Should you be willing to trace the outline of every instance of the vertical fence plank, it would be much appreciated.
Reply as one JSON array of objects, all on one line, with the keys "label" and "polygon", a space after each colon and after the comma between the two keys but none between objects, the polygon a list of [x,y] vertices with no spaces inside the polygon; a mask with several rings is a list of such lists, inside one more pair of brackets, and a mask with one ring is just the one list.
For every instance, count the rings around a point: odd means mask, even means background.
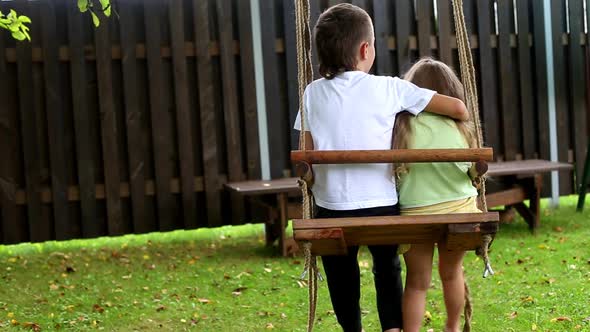
[{"label": "vertical fence plank", "polygon": [[[233,49],[233,18],[231,4],[230,0],[219,0],[215,2],[219,29],[219,40],[222,78],[223,96],[223,108],[227,149],[226,149],[228,164],[228,181],[239,181],[244,179],[242,151],[240,143],[242,135],[239,121],[238,104],[238,93],[235,61]],[[231,193],[232,211],[232,220],[235,225],[244,218],[244,199],[235,193]]]},{"label": "vertical fence plank", "polygon": [[[289,123],[292,127],[296,119],[297,114],[299,110],[298,79],[297,48],[296,43],[295,6],[295,2],[291,0],[283,0],[283,16],[284,30],[285,50],[286,64],[287,86],[288,99],[289,117]],[[290,130],[291,136],[290,145],[292,150],[298,149],[299,133],[295,130]]]},{"label": "vertical fence plank", "polygon": [[531,126],[531,123],[537,123],[534,111],[533,88],[531,56],[532,53],[529,41],[530,31],[530,23],[529,18],[530,0],[518,0],[516,9],[517,11],[518,31],[517,32],[519,68],[520,92],[520,105],[522,126],[523,148],[522,152],[525,159],[530,159],[535,157],[536,150],[536,131],[535,126]]},{"label": "vertical fence plank", "polygon": [[196,215],[196,204],[194,192],[194,161],[192,139],[191,126],[192,121],[189,106],[187,68],[184,45],[185,37],[183,24],[184,20],[182,4],[182,0],[169,0],[169,7],[170,35],[171,38],[175,86],[174,86],[176,110],[177,128],[178,140],[180,155],[181,192],[184,221],[184,228],[196,228],[197,224]]},{"label": "vertical fence plank", "polygon": [[[570,129],[568,102],[568,85],[567,76],[566,49],[563,43],[563,35],[566,30],[566,21],[565,2],[559,1],[551,1],[552,23],[552,29],[554,60],[554,70],[556,110],[558,154],[559,161],[565,162],[569,162],[570,136]],[[570,176],[571,172],[562,172],[559,179],[560,185],[560,193],[570,193],[572,188],[572,180]]]},{"label": "vertical fence plank", "polygon": [[515,66],[513,61],[510,37],[513,30],[513,11],[512,0],[498,0],[498,26],[499,30],[498,45],[500,67],[501,93],[502,117],[502,124],[504,143],[504,155],[507,161],[517,159],[517,155],[520,147],[520,120],[518,116],[517,108],[514,102],[518,96],[514,82],[514,70]]},{"label": "vertical fence plank", "polygon": [[97,142],[91,122],[90,110],[87,106],[90,97],[87,92],[86,63],[84,52],[84,39],[82,26],[86,17],[80,14],[77,4],[73,2],[68,2],[67,9],[68,32],[70,52],[70,63],[72,98],[75,134],[78,181],[79,185],[82,222],[82,236],[87,237],[96,237],[104,234],[101,225],[97,221],[97,208],[95,192],[95,179],[94,172],[95,166],[92,148]]},{"label": "vertical fence plank", "polygon": [[310,0],[310,28],[312,31],[312,61],[314,78],[320,78],[319,71],[319,61],[317,55],[316,47],[313,38],[313,31],[314,27],[318,20],[321,13],[322,13],[321,0]]},{"label": "vertical fence plank", "polygon": [[159,227],[160,230],[172,230],[175,223],[173,219],[175,214],[175,210],[173,197],[170,191],[170,183],[173,173],[172,152],[172,147],[170,143],[171,131],[171,121],[160,94],[163,88],[163,69],[161,55],[161,45],[160,14],[159,1],[155,0],[148,0],[144,2],[144,15],[146,39],[146,53],[148,66],[149,96],[152,127],[152,133],[154,145],[154,153],[156,180],[156,185]]},{"label": "vertical fence plank", "polygon": [[382,0],[373,0],[373,15],[375,34],[376,62],[376,73],[379,75],[394,75],[391,54],[389,47],[389,38],[391,34],[392,27],[391,16],[392,10],[391,5],[388,1]]},{"label": "vertical fence plank", "polygon": [[410,46],[410,35],[412,31],[412,25],[414,21],[414,14],[410,0],[399,0],[395,2],[395,16],[396,36],[398,67],[398,71],[397,75],[402,75],[409,67],[411,61]]},{"label": "vertical fence plank", "polygon": [[418,39],[418,43],[419,53],[420,57],[429,56],[432,54],[431,45],[432,20],[433,10],[433,4],[432,0],[416,0],[415,3],[416,7],[417,21]]},{"label": "vertical fence plank", "polygon": [[228,170],[228,176],[230,181],[238,181],[243,179],[243,174],[242,155],[240,147],[240,141],[241,135],[239,121],[236,77],[235,62],[233,51],[233,22],[231,4],[226,0],[220,0],[215,2],[219,29],[219,40],[222,75],[223,99],[223,106],[226,135]]},{"label": "vertical fence plank", "polygon": [[242,105],[244,114],[246,143],[247,174],[249,179],[258,179],[261,177],[259,136],[259,129],[257,123],[257,106],[255,77],[251,12],[250,2],[237,0],[237,12],[239,28],[240,50],[241,79],[242,101]]},{"label": "vertical fence plank", "polygon": [[15,78],[13,74],[9,72],[5,56],[5,40],[7,34],[3,32],[0,36],[0,75],[0,100],[2,100],[2,107],[0,107],[0,154],[4,160],[0,164],[0,206],[1,210],[0,221],[0,241],[6,244],[11,243],[15,243],[28,240],[27,229],[26,222],[19,213],[19,209],[16,204],[16,192],[19,186],[18,179],[19,153],[18,136],[18,106],[16,98],[17,91],[14,85]]},{"label": "vertical fence plank", "polygon": [[193,0],[194,35],[196,48],[199,102],[201,129],[201,138],[203,153],[204,185],[206,195],[208,226],[212,227],[221,225],[221,202],[219,190],[219,153],[216,129],[216,115],[214,106],[213,83],[213,74],[211,64],[211,59],[209,53],[210,34],[209,23],[209,8],[208,1]]},{"label": "vertical fence plank", "polygon": [[454,30],[453,28],[454,24],[453,18],[451,10],[451,4],[449,0],[437,0],[438,26],[438,52],[440,61],[445,63],[450,66],[454,65],[453,64],[453,56],[451,42],[453,36],[451,35]]},{"label": "vertical fence plank", "polygon": [[156,230],[155,219],[146,213],[145,177],[146,161],[146,150],[143,138],[144,131],[142,120],[144,111],[139,105],[139,94],[136,53],[137,33],[136,29],[137,23],[136,11],[138,7],[136,1],[125,1],[118,4],[122,60],[123,83],[127,133],[127,146],[129,162],[129,172],[130,190],[132,207],[133,229],[135,233],[144,233]]},{"label": "vertical fence plank", "polygon": [[268,122],[269,148],[269,152],[271,164],[271,176],[274,178],[279,178],[283,176],[283,171],[287,165],[288,155],[285,129],[293,127],[286,122],[288,121],[282,109],[280,98],[280,85],[278,71],[280,70],[274,42],[276,38],[275,19],[275,1],[260,1],[260,14],[264,18],[261,22],[261,38],[264,42],[262,46],[263,50],[263,57],[265,65],[264,72],[266,99],[267,118]]},{"label": "vertical fence plank", "polygon": [[[30,241],[42,241],[53,237],[53,230],[49,228],[47,224],[42,221],[41,213],[40,188],[41,174],[39,158],[39,149],[37,145],[37,133],[36,112],[34,105],[32,86],[32,51],[31,44],[27,42],[25,43],[17,43],[16,47],[18,78],[19,106],[20,119],[22,134],[22,146],[23,150],[27,199],[27,213],[30,237]],[[25,15],[29,14],[27,0],[22,0],[14,3],[16,11]],[[25,239],[20,238],[16,241],[21,241]]]},{"label": "vertical fence plank", "polygon": [[487,144],[495,149],[496,156],[503,155],[501,145],[498,116],[497,89],[497,76],[494,55],[491,47],[490,40],[495,23],[493,7],[493,1],[485,0],[476,1],[478,22],[477,23],[479,51],[479,76],[481,96],[481,105],[483,109],[483,118],[484,140]]},{"label": "vertical fence plank", "polygon": [[107,207],[108,223],[108,231],[109,235],[115,235],[124,234],[125,230],[123,225],[121,205],[120,188],[119,159],[117,144],[117,127],[113,91],[112,69],[110,31],[108,22],[103,22],[99,28],[95,31],[96,61],[98,86],[101,130],[105,180],[105,190]]},{"label": "vertical fence plank", "polygon": [[[535,105],[537,112],[538,122],[537,126],[539,149],[538,147],[539,157],[543,159],[550,159],[549,130],[548,105],[547,76],[546,41],[545,40],[545,28],[543,10],[543,1],[532,1],[533,35],[534,61],[533,85],[536,92]],[[548,187],[549,182],[545,182],[544,187]]]},{"label": "vertical fence plank", "polygon": [[55,223],[55,237],[58,241],[73,238],[69,219],[67,195],[67,173],[65,145],[65,129],[64,108],[62,104],[62,95],[59,75],[55,9],[55,2],[51,0],[45,0],[39,3],[40,10],[44,13],[41,16],[41,27],[43,51],[43,64],[45,83],[45,97],[47,113],[50,159],[52,201]]},{"label": "vertical fence plank", "polygon": [[587,125],[588,121],[585,96],[586,88],[586,70],[584,61],[585,49],[580,42],[584,32],[584,15],[583,0],[569,0],[569,21],[570,25],[569,46],[569,80],[570,86],[569,93],[572,120],[573,124],[571,133],[574,141],[578,143],[573,145],[576,167],[575,167],[577,178],[581,179],[581,174],[583,174],[586,146],[582,143],[587,135]]}]

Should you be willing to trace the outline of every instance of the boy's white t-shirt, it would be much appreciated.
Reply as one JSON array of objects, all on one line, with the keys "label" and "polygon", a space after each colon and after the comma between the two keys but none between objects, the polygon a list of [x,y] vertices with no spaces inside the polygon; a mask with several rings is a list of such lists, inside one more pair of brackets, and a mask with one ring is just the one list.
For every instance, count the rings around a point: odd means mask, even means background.
[{"label": "boy's white t-shirt", "polygon": [[[305,131],[311,131],[315,150],[384,150],[391,149],[392,137],[396,114],[402,111],[408,111],[416,115],[426,107],[436,92],[431,90],[420,88],[413,84],[395,77],[369,75],[361,71],[351,71],[340,74],[331,80],[323,79],[317,80],[308,85],[304,94],[305,120]],[[391,164],[349,164],[325,165],[313,165],[314,177],[314,184],[312,188],[316,204],[324,208],[334,210],[349,210],[396,205],[398,200]],[[301,131],[300,114],[298,114],[294,128]]]}]

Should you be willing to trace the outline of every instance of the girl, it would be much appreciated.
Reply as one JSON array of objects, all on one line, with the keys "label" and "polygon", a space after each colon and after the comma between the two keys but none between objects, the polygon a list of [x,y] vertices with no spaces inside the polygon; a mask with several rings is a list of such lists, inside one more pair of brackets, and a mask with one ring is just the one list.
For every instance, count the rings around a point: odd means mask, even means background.
[{"label": "girl", "polygon": [[[440,214],[480,212],[476,204],[477,193],[468,174],[471,163],[423,163],[394,165],[399,179],[399,201],[402,215]],[[475,147],[475,136],[472,122],[457,120],[430,113],[424,112],[415,117],[408,114],[399,114],[395,125],[393,146],[397,149],[413,148],[417,149],[436,148],[462,148]],[[404,254],[407,270],[406,285],[403,298],[403,323],[405,332],[419,331],[424,313],[426,293],[431,281],[432,265],[434,244],[412,244],[408,252]],[[441,278],[447,316],[445,331],[459,331],[459,322],[464,303],[464,283],[462,267],[463,251],[447,251],[444,243],[438,243],[439,261],[439,273]],[[404,78],[420,87],[434,90],[439,93],[464,100],[463,87],[453,70],[443,63],[430,59],[422,59],[409,69]]]}]

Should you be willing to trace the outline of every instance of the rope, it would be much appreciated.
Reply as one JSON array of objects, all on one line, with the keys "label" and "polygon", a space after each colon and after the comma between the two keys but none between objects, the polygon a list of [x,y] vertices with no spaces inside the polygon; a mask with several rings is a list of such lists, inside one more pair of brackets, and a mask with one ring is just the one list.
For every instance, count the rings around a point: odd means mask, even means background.
[{"label": "rope", "polygon": [[[464,325],[463,332],[470,332],[471,330],[472,312],[472,308],[470,296],[470,289],[466,281],[464,284],[464,297],[465,301],[464,314],[464,318],[465,320]],[[464,279],[465,281],[465,276]]]},{"label": "rope", "polygon": [[[481,122],[479,115],[479,107],[474,65],[463,10],[463,0],[453,0],[453,10],[459,54],[461,76],[465,90],[466,105],[475,124],[477,147],[481,148],[483,145],[483,138]],[[494,273],[491,267],[488,255],[488,249],[493,237],[489,234],[482,235],[482,246],[475,252],[482,256],[485,268],[483,274],[484,278]],[[471,332],[472,307],[469,288],[466,279],[464,279],[465,297],[465,301],[464,316],[465,320],[463,332]],[[480,178],[476,180],[479,196],[480,206],[485,213],[487,210],[487,204],[485,196],[485,179]]]},{"label": "rope", "polygon": [[[309,25],[310,17],[310,13],[309,0],[295,0],[296,37],[297,51],[298,77],[298,91],[301,125],[299,145],[300,150],[306,150],[305,125],[305,115],[304,92],[306,87],[313,79],[313,71],[311,59],[311,33]],[[316,256],[311,253],[311,243],[306,241],[303,245],[304,257],[305,257],[304,270],[300,278],[305,280],[306,274],[308,277],[309,309],[308,313],[307,332],[313,331],[317,304],[318,279],[323,280],[318,269]],[[312,215],[312,198],[308,189],[307,184],[304,180],[299,180],[299,185],[302,191],[303,203],[303,219],[310,219]]]}]

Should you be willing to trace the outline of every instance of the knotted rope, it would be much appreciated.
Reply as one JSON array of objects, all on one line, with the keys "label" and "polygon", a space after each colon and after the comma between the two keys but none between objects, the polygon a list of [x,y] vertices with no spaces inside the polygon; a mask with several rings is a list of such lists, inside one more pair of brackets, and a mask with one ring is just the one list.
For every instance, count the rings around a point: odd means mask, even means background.
[{"label": "knotted rope", "polygon": [[[463,9],[463,0],[453,0],[453,9],[457,42],[459,54],[461,76],[465,91],[465,99],[466,105],[475,124],[477,147],[483,147],[483,139],[481,122],[479,114],[477,87],[475,76],[475,72]],[[482,246],[475,252],[483,258],[485,269],[484,267],[483,278],[494,274],[488,256],[488,250],[493,237],[489,234],[482,235]],[[471,332],[472,309],[469,288],[465,280],[465,301],[464,316],[465,320],[463,332]],[[479,195],[480,206],[484,212],[487,212],[487,204],[485,196],[485,179],[476,179]]]},{"label": "knotted rope", "polygon": [[[306,150],[305,125],[305,113],[304,94],[305,88],[313,79],[313,70],[311,60],[311,33],[309,25],[310,15],[309,0],[295,0],[296,37],[297,49],[298,79],[298,91],[301,126],[299,144],[299,150]],[[309,291],[309,307],[307,327],[307,331],[312,332],[314,325],[317,302],[317,288],[318,278],[321,280],[317,264],[317,257],[311,253],[311,243],[307,242],[303,244],[303,249],[305,258],[304,271],[301,276],[302,280],[307,276]],[[303,180],[299,180],[299,185],[301,189],[303,198],[303,219],[311,219],[313,206],[311,194],[308,189],[307,183]]]}]

